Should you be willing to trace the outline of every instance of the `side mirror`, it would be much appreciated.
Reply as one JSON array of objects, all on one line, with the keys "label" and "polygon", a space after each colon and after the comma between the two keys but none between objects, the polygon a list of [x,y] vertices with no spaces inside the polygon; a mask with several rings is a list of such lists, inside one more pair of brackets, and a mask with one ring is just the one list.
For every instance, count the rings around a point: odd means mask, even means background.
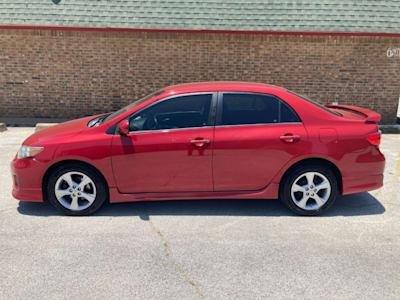
[{"label": "side mirror", "polygon": [[129,121],[125,119],[126,120],[121,121],[118,125],[118,130],[120,135],[125,136],[129,135]]}]

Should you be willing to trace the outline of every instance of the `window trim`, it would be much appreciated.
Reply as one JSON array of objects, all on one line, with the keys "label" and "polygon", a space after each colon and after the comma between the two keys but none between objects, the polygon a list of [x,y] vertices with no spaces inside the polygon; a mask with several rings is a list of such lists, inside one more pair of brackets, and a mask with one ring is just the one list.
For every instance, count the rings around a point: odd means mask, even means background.
[{"label": "window trim", "polygon": [[166,101],[176,98],[188,96],[205,95],[211,95],[211,101],[210,106],[209,117],[207,123],[207,125],[200,127],[199,126],[193,127],[178,128],[166,129],[141,130],[133,131],[129,131],[129,135],[136,134],[140,134],[158,132],[165,132],[165,133],[184,130],[192,129],[196,129],[213,128],[215,125],[216,116],[217,108],[216,110],[217,100],[217,92],[190,92],[188,93],[171,95],[164,98],[160,99],[153,103],[135,112],[127,117],[128,120],[134,116],[142,112],[147,109],[160,103]]},{"label": "window trim", "polygon": [[[285,101],[279,97],[275,95],[266,93],[254,92],[231,91],[219,91],[217,99],[217,109],[215,127],[242,126],[266,125],[295,124],[301,124],[303,123],[301,119],[295,110]],[[221,124],[222,120],[223,104],[223,100],[224,94],[244,94],[251,95],[268,96],[274,98],[288,107],[292,111],[299,121],[295,122],[288,122],[266,123],[261,123],[239,124]],[[281,112],[279,107],[279,109],[279,115]]]}]

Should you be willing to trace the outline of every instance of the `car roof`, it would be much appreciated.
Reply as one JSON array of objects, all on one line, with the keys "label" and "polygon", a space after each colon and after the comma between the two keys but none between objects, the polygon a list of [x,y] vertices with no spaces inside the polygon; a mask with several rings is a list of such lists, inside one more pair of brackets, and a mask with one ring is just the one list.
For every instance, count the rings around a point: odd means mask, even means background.
[{"label": "car roof", "polygon": [[260,92],[271,93],[275,91],[286,91],[286,89],[278,86],[270,85],[262,83],[249,82],[235,81],[214,81],[212,82],[201,82],[187,83],[175,85],[170,86],[163,89],[165,93],[173,94],[177,94],[193,92],[208,92],[223,91],[230,92],[228,91],[255,92]]}]

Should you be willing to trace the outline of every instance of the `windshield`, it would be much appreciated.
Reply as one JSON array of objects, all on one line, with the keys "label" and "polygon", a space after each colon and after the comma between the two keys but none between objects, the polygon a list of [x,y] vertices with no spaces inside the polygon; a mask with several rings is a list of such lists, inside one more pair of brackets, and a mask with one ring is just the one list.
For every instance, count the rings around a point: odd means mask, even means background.
[{"label": "windshield", "polygon": [[329,108],[315,101],[310,99],[306,96],[304,96],[288,90],[288,92],[289,92],[309,102],[313,104],[330,113],[340,116],[343,116],[340,113],[329,109]]},{"label": "windshield", "polygon": [[117,116],[138,105],[143,102],[157,95],[161,94],[164,90],[159,90],[142,98],[138,100],[137,100],[130,104],[110,114],[105,118],[101,121],[104,122],[105,122],[112,119]]}]

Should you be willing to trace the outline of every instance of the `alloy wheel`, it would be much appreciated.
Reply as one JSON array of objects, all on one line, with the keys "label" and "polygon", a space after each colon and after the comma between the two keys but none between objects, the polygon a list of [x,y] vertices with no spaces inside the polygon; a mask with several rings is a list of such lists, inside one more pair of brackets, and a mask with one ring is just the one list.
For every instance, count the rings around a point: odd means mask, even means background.
[{"label": "alloy wheel", "polygon": [[313,210],[319,210],[328,200],[331,194],[331,184],[326,176],[318,172],[306,172],[297,177],[294,181],[291,187],[291,195],[292,199],[296,206],[304,210],[312,211]]},{"label": "alloy wheel", "polygon": [[74,171],[75,172],[68,172],[60,176],[57,180],[55,186],[55,195],[58,202],[64,207],[73,211],[80,211],[84,210],[90,206],[94,202],[96,198],[96,187],[93,180],[90,177],[83,173]]}]

